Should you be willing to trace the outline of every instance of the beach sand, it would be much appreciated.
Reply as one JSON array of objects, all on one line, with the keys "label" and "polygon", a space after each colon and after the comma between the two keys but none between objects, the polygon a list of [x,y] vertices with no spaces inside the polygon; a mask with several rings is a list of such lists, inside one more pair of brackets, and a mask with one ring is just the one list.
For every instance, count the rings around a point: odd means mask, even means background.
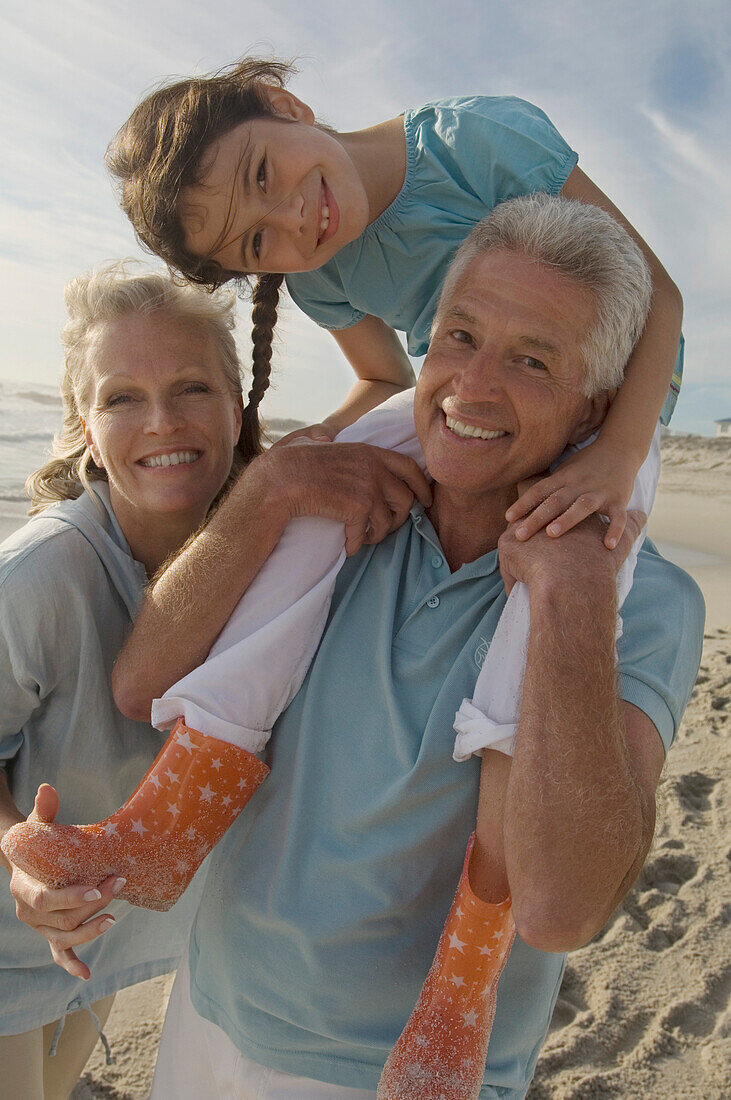
[{"label": "beach sand", "polygon": [[[729,888],[729,706],[731,687],[731,441],[669,436],[663,444],[663,475],[649,530],[665,552],[693,575],[707,599],[708,619],[701,672],[681,730],[666,765],[658,793],[658,820],[654,845],[640,878],[600,936],[570,956],[560,995],[528,1100],[676,1100],[726,1100],[731,1094],[731,1016],[728,1007],[731,974],[731,892]],[[106,1029],[116,1061],[108,1067],[98,1045],[72,1100],[144,1100],[148,1095],[160,1027],[172,978],[165,976],[119,993]],[[0,538],[21,521],[20,510],[0,507]]]}]

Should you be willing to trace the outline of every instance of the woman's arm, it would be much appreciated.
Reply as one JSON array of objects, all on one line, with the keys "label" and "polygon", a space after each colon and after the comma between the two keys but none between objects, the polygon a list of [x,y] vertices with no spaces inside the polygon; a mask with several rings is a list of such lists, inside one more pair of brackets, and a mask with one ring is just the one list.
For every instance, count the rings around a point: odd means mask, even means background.
[{"label": "woman's arm", "polygon": [[518,537],[527,539],[549,523],[548,534],[559,536],[593,512],[609,515],[610,524],[605,534],[605,544],[611,549],[621,536],[626,519],[626,509],[636,474],[648,453],[659,416],[668,393],[679,346],[683,309],[680,292],[657,258],[633,227],[600,189],[578,168],[574,168],[564,186],[562,194],[605,209],[625,228],[641,250],[650,268],[653,286],[652,305],[644,331],[628,362],[623,383],[611,405],[597,440],[590,446],[565,461],[553,475],[538,482],[518,499],[507,513],[509,523],[524,517]]}]

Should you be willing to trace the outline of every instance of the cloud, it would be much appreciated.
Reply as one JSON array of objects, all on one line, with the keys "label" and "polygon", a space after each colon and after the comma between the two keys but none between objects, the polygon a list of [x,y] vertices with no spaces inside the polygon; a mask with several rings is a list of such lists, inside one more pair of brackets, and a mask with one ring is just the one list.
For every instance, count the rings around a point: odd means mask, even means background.
[{"label": "cloud", "polygon": [[[713,421],[726,397],[717,389],[727,334],[722,320],[729,289],[724,239],[729,235],[729,71],[723,57],[728,48],[727,0],[705,0],[690,7],[682,0],[554,0],[515,0],[508,6],[493,0],[367,0],[302,2],[298,0],[128,0],[123,4],[100,4],[94,0],[31,0],[0,17],[0,92],[4,105],[0,167],[0,269],[6,289],[2,310],[3,358],[0,374],[52,382],[59,364],[57,329],[63,319],[62,286],[76,271],[115,254],[140,255],[131,231],[120,213],[101,163],[106,144],[144,91],[166,76],[213,70],[252,48],[302,59],[292,87],[332,124],[346,129],[374,123],[428,99],[463,94],[517,94],[541,105],[580,155],[582,165],[641,231],[682,287],[687,303],[688,377],[677,415],[682,427],[687,391],[694,423]],[[350,379],[334,341],[290,307],[284,311],[284,338],[278,352],[279,386],[268,399],[278,414],[318,418],[336,405]],[[241,348],[248,355],[246,311],[242,306]]]}]

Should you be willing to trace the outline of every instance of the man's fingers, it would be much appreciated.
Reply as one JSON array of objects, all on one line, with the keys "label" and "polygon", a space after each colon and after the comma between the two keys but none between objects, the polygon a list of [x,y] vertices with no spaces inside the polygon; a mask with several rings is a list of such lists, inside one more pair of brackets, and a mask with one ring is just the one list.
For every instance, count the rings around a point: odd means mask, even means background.
[{"label": "man's fingers", "polygon": [[407,518],[414,502],[414,493],[402,480],[390,474],[383,484],[383,497],[392,515],[391,531],[397,529]]},{"label": "man's fingers", "polygon": [[369,544],[377,544],[390,533],[393,527],[393,513],[385,500],[381,499],[374,502],[369,515],[364,533],[364,541]]},{"label": "man's fingers", "polygon": [[416,462],[408,456],[392,451],[383,451],[383,460],[389,470],[410,489],[413,495],[426,507],[430,507],[432,503],[432,490],[429,480]]},{"label": "man's fingers", "polygon": [[[641,533],[647,521],[647,515],[639,510],[632,510],[625,513],[622,509],[621,518],[621,531],[616,537],[615,545],[621,554],[623,550],[623,540],[627,539],[627,544],[624,557],[628,555],[632,546]],[[612,517],[604,539],[605,545],[612,549],[608,541],[619,525],[619,519]]]}]

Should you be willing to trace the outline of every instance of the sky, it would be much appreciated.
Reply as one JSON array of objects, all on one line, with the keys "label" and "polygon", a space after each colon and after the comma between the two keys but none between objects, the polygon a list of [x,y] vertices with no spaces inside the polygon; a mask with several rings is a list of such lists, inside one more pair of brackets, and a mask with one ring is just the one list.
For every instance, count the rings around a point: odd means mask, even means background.
[{"label": "sky", "polygon": [[[297,58],[299,71],[290,86],[326,122],[343,131],[371,125],[429,100],[467,94],[516,95],[540,105],[575,150],[581,167],[622,210],[663,262],[685,296],[686,377],[672,428],[712,435],[714,419],[731,416],[731,374],[726,356],[731,340],[731,8],[726,0],[553,0],[499,0],[336,0],[63,0],[29,0],[23,5],[6,5],[0,20],[0,334],[0,379],[55,385],[63,365],[57,335],[64,321],[63,286],[73,276],[113,256],[145,257],[119,208],[102,162],[106,145],[143,94],[164,78],[208,72],[250,52]],[[353,376],[332,339],[289,303],[283,308],[275,357],[276,388],[265,398],[264,415],[316,421],[339,404]],[[238,340],[244,362],[248,362],[249,326],[247,305],[241,303]]]}]

